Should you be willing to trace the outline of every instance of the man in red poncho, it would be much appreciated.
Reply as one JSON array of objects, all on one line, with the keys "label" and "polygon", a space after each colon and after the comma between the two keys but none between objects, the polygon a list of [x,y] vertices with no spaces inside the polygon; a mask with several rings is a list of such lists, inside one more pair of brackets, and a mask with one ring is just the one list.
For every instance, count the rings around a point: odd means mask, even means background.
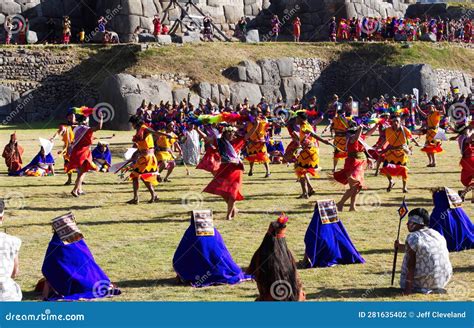
[{"label": "man in red poncho", "polygon": [[22,166],[22,155],[24,151],[23,147],[19,145],[16,137],[16,133],[12,133],[10,137],[10,141],[5,147],[2,156],[5,160],[6,165],[8,168],[8,173],[10,174],[17,171],[21,170]]}]

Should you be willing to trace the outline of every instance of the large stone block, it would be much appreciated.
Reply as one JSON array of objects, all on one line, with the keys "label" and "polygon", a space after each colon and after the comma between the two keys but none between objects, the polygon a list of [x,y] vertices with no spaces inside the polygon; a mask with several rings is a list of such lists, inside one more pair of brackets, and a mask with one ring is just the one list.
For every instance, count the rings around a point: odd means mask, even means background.
[{"label": "large stone block", "polygon": [[256,29],[251,29],[253,30],[248,30],[246,35],[245,40],[248,43],[256,43],[260,42],[259,31]]},{"label": "large stone block", "polygon": [[260,66],[256,63],[252,61],[244,61],[239,64],[239,66],[244,66],[246,69],[247,81],[251,83],[262,84],[262,72]]},{"label": "large stone block", "polygon": [[221,84],[219,87],[220,101],[224,102],[228,97],[229,101],[231,97],[231,94],[229,85],[225,85]]},{"label": "large stone block", "polygon": [[0,116],[4,117],[5,116],[10,114],[12,107],[12,90],[8,87],[1,85],[0,86]]},{"label": "large stone block", "polygon": [[122,6],[123,8],[121,14],[128,15],[143,15],[142,1],[140,0],[125,0],[127,1],[122,1]]},{"label": "large stone block", "polygon": [[280,88],[281,93],[284,99],[285,99],[287,103],[292,103],[297,98],[303,98],[304,88],[304,84],[302,80],[298,77],[284,77],[286,78],[282,78],[282,82]]},{"label": "large stone block", "polygon": [[271,85],[262,85],[261,84],[260,89],[263,97],[264,96],[268,102],[272,103],[277,101],[278,97],[282,97],[281,92],[279,86]]},{"label": "large stone block", "polygon": [[244,13],[243,11],[243,7],[241,7],[230,5],[225,5],[224,8],[224,14],[227,22],[230,23],[235,23],[242,17]]},{"label": "large stone block", "polygon": [[116,74],[105,79],[99,90],[99,102],[103,102],[109,104],[112,109],[114,114],[112,120],[106,123],[107,128],[119,130],[130,130],[130,126],[128,122],[130,116],[135,114],[143,99],[149,100],[153,102],[157,103],[161,100],[168,101],[172,101],[172,95],[170,86],[166,83],[158,80],[140,80],[128,74]]},{"label": "large stone block", "polygon": [[280,74],[278,66],[275,60],[269,59],[266,59],[258,61],[258,63],[261,67],[263,84],[268,85],[273,85],[279,87],[279,86],[281,82]]},{"label": "large stone block", "polygon": [[248,97],[250,104],[257,104],[260,100],[262,95],[260,89],[259,85],[246,82],[239,82],[230,85],[231,97],[231,101],[234,106],[239,103],[243,103],[244,99]]},{"label": "large stone block", "polygon": [[6,14],[7,15],[20,14],[21,12],[21,6],[11,0],[3,0],[1,1],[0,2],[0,13]]},{"label": "large stone block", "polygon": [[161,44],[171,44],[172,42],[171,36],[169,35],[159,35],[156,37],[156,41]]},{"label": "large stone block", "polygon": [[219,85],[217,84],[211,84],[211,98],[212,102],[217,103],[219,103],[220,99]]},{"label": "large stone block", "polygon": [[188,94],[190,93],[190,89],[188,88],[182,88],[180,89],[176,89],[172,91],[173,98],[173,102],[179,102],[183,100],[184,99],[188,100]]},{"label": "large stone block", "polygon": [[293,59],[288,57],[283,57],[285,58],[280,58],[277,60],[277,64],[279,69],[280,75],[280,77],[284,78],[285,77],[292,77],[293,75]]},{"label": "large stone block", "polygon": [[401,68],[399,86],[399,94],[411,94],[413,89],[416,88],[420,90],[420,94],[427,93],[431,97],[438,94],[437,79],[433,78],[436,75],[430,65],[424,64],[415,64],[413,65],[406,65]]},{"label": "large stone block", "polygon": [[120,34],[132,34],[134,31],[136,27],[140,25],[140,18],[139,16],[131,15],[119,15],[114,18],[114,27],[116,32]]},{"label": "large stone block", "polygon": [[200,97],[206,99],[211,97],[211,84],[206,82],[202,82],[198,84],[198,93]]},{"label": "large stone block", "polygon": [[156,7],[153,1],[154,0],[141,0],[142,4],[142,8],[143,16],[151,18],[152,17],[157,13]]}]

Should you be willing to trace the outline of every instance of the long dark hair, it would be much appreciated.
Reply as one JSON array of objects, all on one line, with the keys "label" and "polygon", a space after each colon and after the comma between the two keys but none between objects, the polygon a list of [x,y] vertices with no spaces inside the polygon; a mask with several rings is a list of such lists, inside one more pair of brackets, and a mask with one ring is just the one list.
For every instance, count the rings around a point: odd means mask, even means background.
[{"label": "long dark hair", "polygon": [[296,264],[293,256],[287,245],[285,237],[280,235],[282,230],[287,227],[276,220],[270,224],[269,230],[266,234],[260,246],[253,256],[249,267],[246,273],[254,275],[256,281],[260,292],[260,297],[264,297],[271,295],[274,300],[283,301],[298,301],[301,287],[297,274]]}]

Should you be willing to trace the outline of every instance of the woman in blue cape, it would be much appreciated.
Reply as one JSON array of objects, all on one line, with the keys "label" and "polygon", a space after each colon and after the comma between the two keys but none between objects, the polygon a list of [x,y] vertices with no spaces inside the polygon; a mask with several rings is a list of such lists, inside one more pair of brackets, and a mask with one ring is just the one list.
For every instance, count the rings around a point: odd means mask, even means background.
[{"label": "woman in blue cape", "polygon": [[[337,213],[334,201],[319,201],[316,205],[313,217],[308,227],[304,240],[306,245],[304,263],[307,268],[320,267],[328,267],[340,264],[344,264],[365,263],[365,261],[359,253],[353,244],[341,221],[337,217]],[[324,214],[322,218],[320,212]]]},{"label": "woman in blue cape", "polygon": [[245,274],[242,270],[233,260],[218,230],[214,228],[214,236],[197,236],[194,221],[195,220],[191,219],[191,224],[185,233],[174,255],[173,262],[173,266],[179,278],[182,282],[191,284],[194,287],[201,287],[222,284],[236,284],[246,280],[250,280],[252,277]]},{"label": "woman in blue cape", "polygon": [[111,167],[112,161],[112,157],[111,152],[107,143],[100,141],[99,141],[97,145],[92,152],[93,161],[97,166],[99,171],[102,172],[108,172],[110,165]]},{"label": "woman in blue cape", "polygon": [[84,299],[102,298],[120,294],[120,289],[114,288],[109,278],[96,262],[84,239],[68,244],[64,243],[55,232],[47,250],[43,264],[42,271],[45,278],[38,284],[37,289],[42,289],[44,298],[48,300],[68,300],[70,301]]},{"label": "woman in blue cape", "polygon": [[50,175],[54,175],[54,166],[55,162],[53,157],[51,153],[45,154],[44,148],[42,146],[38,153],[27,166],[23,167],[22,169],[11,174],[11,175],[16,176],[33,176],[37,177]]},{"label": "woman in blue cape", "polygon": [[429,227],[440,233],[446,239],[448,250],[451,252],[455,252],[474,248],[474,228],[470,219],[461,206],[461,199],[457,197],[456,193],[448,188],[441,188],[434,190],[433,195],[434,208],[431,214]]}]

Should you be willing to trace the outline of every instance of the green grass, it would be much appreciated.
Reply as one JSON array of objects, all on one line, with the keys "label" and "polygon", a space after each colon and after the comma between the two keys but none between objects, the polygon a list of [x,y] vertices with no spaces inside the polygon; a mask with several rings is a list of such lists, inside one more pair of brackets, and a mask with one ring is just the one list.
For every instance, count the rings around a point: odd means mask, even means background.
[{"label": "green grass", "polygon": [[[78,199],[70,197],[71,186],[63,186],[66,177],[60,170],[63,160],[57,159],[57,175],[51,178],[5,177],[5,166],[1,164],[0,196],[12,198],[4,227],[8,232],[21,238],[23,242],[20,254],[20,274],[17,279],[27,300],[36,300],[37,296],[33,291],[36,282],[42,277],[41,268],[46,249],[52,234],[50,223],[51,219],[72,210],[96,260],[109,276],[122,290],[124,294],[112,300],[219,301],[253,301],[258,294],[254,281],[232,286],[216,286],[197,289],[176,284],[172,263],[173,255],[182,236],[189,224],[189,212],[194,206],[214,210],[215,223],[236,263],[243,267],[248,265],[252,255],[261,242],[271,220],[275,219],[284,210],[290,219],[287,235],[288,244],[297,259],[302,260],[304,253],[304,235],[311,218],[316,199],[341,198],[343,189],[327,179],[326,175],[332,164],[330,149],[323,145],[321,150],[323,171],[319,180],[313,180],[318,194],[309,200],[296,200],[300,190],[291,168],[284,165],[273,165],[271,178],[263,179],[263,166],[257,166],[254,177],[244,176],[244,194],[247,199],[238,204],[241,212],[234,221],[224,221],[225,207],[221,199],[200,192],[211,179],[210,174],[191,168],[191,176],[186,176],[184,167],[178,167],[171,182],[157,186],[161,201],[153,206],[146,203],[134,206],[124,204],[131,198],[131,185],[110,174],[91,173],[87,176],[86,195]],[[303,270],[299,271],[308,299],[312,301],[325,300],[336,301],[343,300],[470,300],[474,295],[472,288],[474,277],[473,250],[450,254],[454,270],[454,277],[448,288],[449,295],[422,295],[402,296],[397,289],[390,288],[390,274],[393,257],[392,249],[398,223],[396,211],[403,197],[400,180],[392,193],[385,193],[386,181],[383,177],[376,177],[370,172],[366,177],[369,190],[362,192],[358,213],[342,212],[340,216],[352,240],[368,263],[362,264]],[[407,199],[410,208],[421,206],[431,210],[430,188],[447,185],[455,189],[462,188],[459,180],[458,151],[455,142],[445,143],[446,152],[440,156],[439,167],[427,170],[425,155],[417,149],[411,161],[410,192]],[[49,137],[55,132],[51,129],[37,130],[17,130],[20,143],[25,149],[24,162],[29,161],[39,148],[37,141],[38,136]],[[112,140],[111,147],[116,162],[130,143],[132,132],[114,132],[118,135]],[[13,129],[3,127],[0,131],[0,139],[5,143]],[[472,204],[465,204],[464,208],[470,216],[474,216]],[[111,136],[112,131],[99,131],[97,137]],[[148,201],[148,195],[141,185],[141,198]],[[401,239],[405,238],[407,231],[403,224]],[[402,259],[401,254],[397,262],[400,269]],[[187,205],[186,200],[198,200]]]}]

